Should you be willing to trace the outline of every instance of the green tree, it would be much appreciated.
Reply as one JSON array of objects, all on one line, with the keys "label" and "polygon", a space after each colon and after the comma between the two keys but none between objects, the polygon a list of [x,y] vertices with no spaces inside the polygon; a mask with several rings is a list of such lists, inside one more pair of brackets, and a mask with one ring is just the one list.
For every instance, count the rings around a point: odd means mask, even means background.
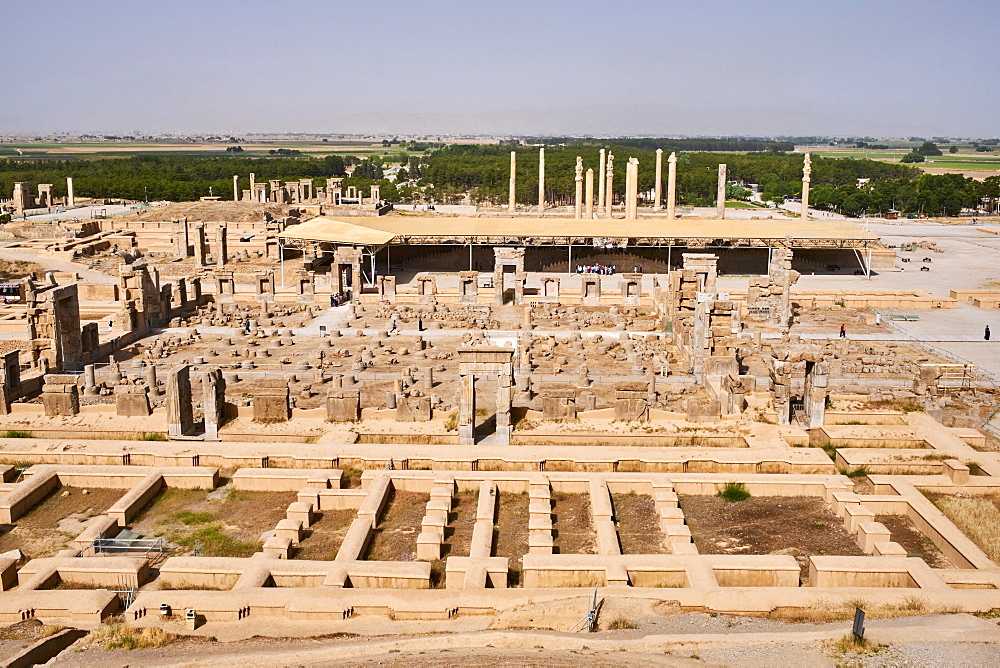
[{"label": "green tree", "polygon": [[738,184],[728,183],[726,186],[726,198],[728,199],[745,201],[749,199],[751,192],[750,190]]},{"label": "green tree", "polygon": [[926,156],[941,156],[942,152],[941,151],[934,142],[926,141],[918,148],[914,150],[921,155]]},{"label": "green tree", "polygon": [[902,163],[920,163],[925,161],[924,155],[915,151],[913,151],[903,156],[900,161]]},{"label": "green tree", "polygon": [[954,145],[949,148],[949,153],[954,154],[955,154],[959,151],[958,150],[957,146],[954,146]]}]

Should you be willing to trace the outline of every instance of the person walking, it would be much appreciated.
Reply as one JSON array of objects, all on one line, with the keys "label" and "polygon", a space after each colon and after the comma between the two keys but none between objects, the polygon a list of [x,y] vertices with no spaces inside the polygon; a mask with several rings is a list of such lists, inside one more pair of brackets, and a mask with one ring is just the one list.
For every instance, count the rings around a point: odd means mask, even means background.
[{"label": "person walking", "polygon": [[390,334],[393,333],[397,332],[397,324],[395,319],[393,319],[391,325]]},{"label": "person walking", "polygon": [[990,335],[991,335],[989,326],[988,325],[985,327],[984,340],[989,341],[990,339]]},{"label": "person walking", "polygon": [[845,338],[846,336],[846,329],[844,324],[841,324],[839,334],[840,338]]}]

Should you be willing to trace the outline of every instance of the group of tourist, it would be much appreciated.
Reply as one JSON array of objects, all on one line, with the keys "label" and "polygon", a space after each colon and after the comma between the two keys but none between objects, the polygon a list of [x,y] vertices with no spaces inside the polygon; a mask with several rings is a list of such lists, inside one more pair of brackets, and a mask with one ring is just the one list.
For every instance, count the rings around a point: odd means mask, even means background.
[{"label": "group of tourist", "polygon": [[598,264],[596,265],[577,265],[576,270],[576,274],[589,274],[612,275],[616,273],[616,265],[602,265]]}]

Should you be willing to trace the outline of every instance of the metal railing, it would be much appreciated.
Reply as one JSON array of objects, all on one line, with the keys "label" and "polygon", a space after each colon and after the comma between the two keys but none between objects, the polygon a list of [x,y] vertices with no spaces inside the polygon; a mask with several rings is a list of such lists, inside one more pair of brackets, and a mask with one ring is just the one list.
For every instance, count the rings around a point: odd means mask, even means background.
[{"label": "metal railing", "polygon": [[[1000,378],[989,372],[982,369],[979,365],[956,354],[933,345],[915,337],[877,310],[871,309],[877,314],[888,324],[890,328],[911,342],[923,348],[963,366],[963,371],[960,378],[955,374],[946,374],[941,377],[948,383],[945,387],[952,389],[961,389],[986,386],[994,390],[1000,389]],[[990,413],[980,425],[980,429],[988,432],[996,438],[1000,438],[1000,403]]]},{"label": "metal railing", "polygon": [[162,554],[165,548],[163,538],[147,539],[129,539],[107,538],[102,537],[94,540],[82,553],[86,554],[89,550],[94,555],[108,554],[113,555],[129,553],[140,553],[148,560],[152,554]]}]

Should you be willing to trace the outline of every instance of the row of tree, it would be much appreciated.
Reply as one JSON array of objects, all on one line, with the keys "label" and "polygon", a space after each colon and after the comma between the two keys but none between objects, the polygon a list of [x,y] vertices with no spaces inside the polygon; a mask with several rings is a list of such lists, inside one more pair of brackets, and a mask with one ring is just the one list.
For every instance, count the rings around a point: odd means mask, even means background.
[{"label": "row of tree", "polygon": [[83,197],[145,200],[192,201],[211,194],[232,200],[233,175],[241,176],[241,189],[249,187],[248,174],[253,172],[258,182],[274,179],[285,181],[314,178],[319,186],[326,177],[345,176],[347,162],[357,162],[356,158],[332,155],[321,158],[305,157],[287,157],[261,158],[239,157],[230,157],[141,156],[92,160],[62,161],[29,161],[13,159],[0,160],[0,193],[11,194],[14,182],[28,182],[33,188],[39,183],[52,183],[54,198],[66,196],[66,177],[73,177],[75,195]]},{"label": "row of tree", "polygon": [[[210,194],[231,200],[233,174],[241,175],[241,189],[248,187],[247,174],[254,172],[258,182],[274,179],[285,181],[313,178],[316,186],[323,186],[325,178],[345,175],[348,164],[354,164],[353,174],[343,182],[367,195],[372,184],[381,184],[381,196],[388,201],[458,201],[467,197],[479,203],[507,204],[511,145],[450,145],[426,155],[401,153],[360,159],[352,156],[251,158],[235,155],[224,157],[141,156],[132,158],[67,161],[0,160],[0,193],[11,193],[14,182],[52,183],[55,197],[65,196],[65,178],[72,175],[76,194],[82,197],[188,201]],[[982,183],[959,175],[929,175],[907,165],[874,161],[813,158],[811,205],[852,215],[883,213],[893,209],[906,213],[955,215],[964,207],[975,207],[982,197],[1000,197],[1000,177],[991,177]],[[677,181],[678,203],[699,206],[715,204],[718,165],[726,162],[729,182],[757,186],[765,200],[779,202],[801,195],[803,156],[770,151],[759,153],[720,153],[694,152],[678,154]],[[630,156],[639,159],[639,192],[650,193],[655,186],[655,146],[632,146],[641,140],[630,140],[630,145],[585,143],[546,147],[545,197],[548,203],[569,204],[575,199],[575,167],[577,155],[583,158],[584,169],[594,169],[596,183],[602,146],[614,155],[613,199],[620,202],[625,190],[625,166]],[[538,202],[538,148],[516,147],[516,199],[527,206]],[[384,176],[388,163],[404,166],[392,181]],[[745,199],[750,191],[730,187],[728,197]],[[664,153],[663,179],[668,174]]]}]

